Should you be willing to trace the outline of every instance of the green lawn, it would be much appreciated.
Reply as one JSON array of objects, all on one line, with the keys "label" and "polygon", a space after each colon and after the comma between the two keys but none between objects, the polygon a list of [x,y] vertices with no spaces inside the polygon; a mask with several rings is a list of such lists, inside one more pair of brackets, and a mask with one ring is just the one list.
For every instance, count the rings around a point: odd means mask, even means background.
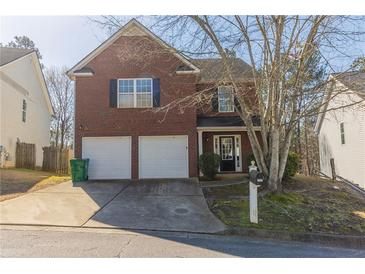
[{"label": "green lawn", "polygon": [[213,213],[225,223],[230,226],[286,230],[294,232],[317,232],[358,235],[365,235],[365,199],[345,185],[341,183],[314,177],[307,177],[298,175],[284,183],[284,194],[271,194],[259,198],[259,224],[251,224],[249,221],[249,203],[248,199],[233,199],[228,197],[248,194],[248,184],[242,185],[205,189],[204,193],[207,198],[209,206]]}]

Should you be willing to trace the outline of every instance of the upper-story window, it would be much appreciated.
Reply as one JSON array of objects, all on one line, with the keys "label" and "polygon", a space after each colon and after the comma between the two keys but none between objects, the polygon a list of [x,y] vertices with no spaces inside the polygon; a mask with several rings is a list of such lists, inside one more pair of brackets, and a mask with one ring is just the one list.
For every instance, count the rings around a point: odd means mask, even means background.
[{"label": "upper-story window", "polygon": [[153,106],[152,83],[152,79],[148,78],[139,78],[135,79],[118,79],[118,108],[147,108]]},{"label": "upper-story window", "polygon": [[27,103],[25,99],[23,99],[22,106],[22,121],[25,122],[26,122],[26,115],[27,107]]},{"label": "upper-story window", "polygon": [[341,140],[341,144],[345,144],[345,133],[344,124],[342,121],[340,124],[340,132]]},{"label": "upper-story window", "polygon": [[218,87],[218,108],[219,112],[233,112],[234,110],[234,95],[232,89],[232,87],[228,86],[222,86]]}]

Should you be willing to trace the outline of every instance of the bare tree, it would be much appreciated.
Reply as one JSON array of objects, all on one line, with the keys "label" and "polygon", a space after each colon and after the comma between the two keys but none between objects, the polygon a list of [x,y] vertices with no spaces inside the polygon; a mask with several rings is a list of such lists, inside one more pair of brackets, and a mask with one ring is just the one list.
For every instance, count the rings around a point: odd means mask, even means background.
[{"label": "bare tree", "polygon": [[[348,92],[346,88],[337,89],[330,93],[326,92],[327,81],[313,83],[315,79],[312,70],[316,65],[316,54],[321,56],[321,65],[327,65],[332,70],[330,58],[346,55],[340,46],[347,42],[364,38],[364,34],[355,28],[363,19],[341,16],[158,16],[150,26],[172,45],[179,48],[179,53],[194,57],[220,57],[223,65],[224,78],[219,84],[225,83],[231,85],[239,105],[237,109],[246,126],[248,135],[255,158],[260,169],[268,179],[269,191],[278,192],[282,190],[282,180],[294,132],[301,120],[314,118],[322,111],[331,111],[323,106],[335,99],[341,94]],[[162,107],[158,111],[167,111],[174,107],[181,109],[195,105],[202,105],[213,97],[209,89],[203,89],[194,94],[180,98]],[[252,68],[249,74],[239,76],[234,70],[231,62],[237,55],[249,61]],[[125,20],[106,16],[97,23],[111,27],[118,27]],[[252,118],[259,115],[261,123],[259,135],[257,133]],[[242,83],[242,78],[246,78],[246,84]],[[360,102],[354,102],[350,105],[355,105]],[[336,53],[329,55],[328,51]],[[340,107],[349,107],[348,104]],[[144,60],[149,60],[144,56]],[[348,28],[349,23],[352,27]]]},{"label": "bare tree", "polygon": [[47,84],[50,94],[55,114],[51,124],[51,142],[57,147],[61,149],[65,148],[71,145],[72,140],[73,110],[73,86],[72,81],[68,78],[66,74],[67,68],[57,68],[53,67],[46,70],[45,76]]}]

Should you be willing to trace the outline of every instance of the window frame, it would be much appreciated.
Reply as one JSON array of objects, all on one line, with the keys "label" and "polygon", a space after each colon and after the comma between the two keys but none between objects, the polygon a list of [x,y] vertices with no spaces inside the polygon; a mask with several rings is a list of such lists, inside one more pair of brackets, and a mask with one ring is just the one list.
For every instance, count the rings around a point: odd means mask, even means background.
[{"label": "window frame", "polygon": [[345,145],[346,144],[345,131],[344,122],[341,122],[340,125],[340,139],[341,145]]},{"label": "window frame", "polygon": [[[226,86],[222,85],[224,86],[218,86],[217,97],[218,95],[218,112],[223,113],[230,113],[235,112],[235,107],[234,98],[233,87],[231,86]],[[220,101],[221,101],[219,97],[220,96],[220,92],[222,92],[223,91],[219,89],[224,87],[225,88],[230,88],[231,98],[232,102],[232,106],[231,110],[222,111],[221,109],[221,105]]]},{"label": "window frame", "polygon": [[[118,78],[117,81],[117,108],[125,109],[136,108],[153,108],[153,92],[154,94],[153,85],[153,78]],[[137,94],[149,94],[149,92],[137,92],[137,80],[150,80],[151,82],[151,93],[150,91],[151,97],[151,105],[149,106],[137,106]],[[133,93],[124,93],[120,92],[120,88],[119,81],[122,80],[133,80]],[[133,94],[133,106],[131,107],[120,107],[120,95],[122,94]]]}]

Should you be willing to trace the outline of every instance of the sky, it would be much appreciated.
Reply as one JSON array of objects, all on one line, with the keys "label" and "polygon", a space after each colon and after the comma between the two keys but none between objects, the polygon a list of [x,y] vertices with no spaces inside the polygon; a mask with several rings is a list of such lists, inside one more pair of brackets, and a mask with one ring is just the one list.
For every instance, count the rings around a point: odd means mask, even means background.
[{"label": "sky", "polygon": [[[101,29],[89,20],[87,16],[1,16],[0,23],[0,42],[5,43],[13,40],[14,36],[26,35],[35,42],[36,47],[38,47],[43,58],[42,63],[47,67],[55,66],[59,67],[64,66],[71,67],[93,50],[108,37],[107,31]],[[345,50],[349,53],[350,57],[338,59],[334,61],[334,67],[337,72],[348,68],[354,57],[359,54],[365,54],[365,42],[360,43],[351,43],[345,46]]]},{"label": "sky", "polygon": [[14,36],[26,35],[33,41],[43,57],[42,62],[46,67],[55,66],[64,66],[71,67],[99,45],[108,36],[96,26],[88,20],[87,16],[2,16],[0,24],[0,42],[5,43],[13,40]]}]

